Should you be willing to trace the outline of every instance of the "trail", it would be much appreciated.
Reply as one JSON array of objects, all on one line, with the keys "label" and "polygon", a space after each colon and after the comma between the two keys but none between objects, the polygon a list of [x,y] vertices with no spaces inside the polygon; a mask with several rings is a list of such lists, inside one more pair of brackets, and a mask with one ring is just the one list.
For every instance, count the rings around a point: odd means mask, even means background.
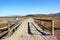
[{"label": "trail", "polygon": [[19,27],[14,33],[11,37],[4,39],[7,40],[56,40],[58,39],[51,36],[43,36],[47,34],[48,33],[44,32],[41,28],[40,29],[38,25],[34,23],[34,19],[32,18],[28,18],[23,20],[22,19],[22,23]]}]

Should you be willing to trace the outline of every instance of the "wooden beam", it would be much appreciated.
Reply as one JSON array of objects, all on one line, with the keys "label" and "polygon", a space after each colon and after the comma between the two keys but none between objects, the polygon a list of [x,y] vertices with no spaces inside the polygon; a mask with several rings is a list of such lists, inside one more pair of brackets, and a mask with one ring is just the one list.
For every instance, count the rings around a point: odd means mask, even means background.
[{"label": "wooden beam", "polygon": [[35,19],[37,20],[44,21],[51,22],[53,20],[45,19]]},{"label": "wooden beam", "polygon": [[41,25],[44,25],[44,21],[41,21]]},{"label": "wooden beam", "polygon": [[43,21],[46,22],[44,21],[51,22],[52,32],[51,33],[53,37],[54,35],[54,20],[42,19],[37,19],[35,20],[40,20],[41,21],[41,25],[44,25]]},{"label": "wooden beam", "polygon": [[10,23],[8,23],[8,37],[12,36],[11,35],[10,27]]},{"label": "wooden beam", "polygon": [[52,20],[52,36],[54,36],[54,20]]}]

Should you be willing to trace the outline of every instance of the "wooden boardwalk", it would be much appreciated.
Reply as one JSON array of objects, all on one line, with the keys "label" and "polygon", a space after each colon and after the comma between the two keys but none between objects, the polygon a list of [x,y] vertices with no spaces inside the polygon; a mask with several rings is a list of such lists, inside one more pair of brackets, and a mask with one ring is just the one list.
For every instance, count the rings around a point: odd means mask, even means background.
[{"label": "wooden boardwalk", "polygon": [[8,38],[4,39],[5,40],[59,40],[57,38],[50,35],[51,36],[47,36],[47,34],[50,34],[45,32],[40,28],[39,27],[35,22],[34,24],[34,19],[30,18],[28,18],[23,20],[22,19],[22,23],[18,28],[13,34],[13,35]]}]

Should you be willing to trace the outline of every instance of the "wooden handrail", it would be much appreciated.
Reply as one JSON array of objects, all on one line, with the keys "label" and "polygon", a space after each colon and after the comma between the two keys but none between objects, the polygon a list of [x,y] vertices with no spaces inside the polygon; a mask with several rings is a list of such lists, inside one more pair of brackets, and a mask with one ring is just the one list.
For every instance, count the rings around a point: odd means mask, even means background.
[{"label": "wooden handrail", "polygon": [[12,28],[8,27],[8,33],[9,37],[10,37],[13,30],[15,31],[21,23],[19,23],[14,27]]},{"label": "wooden handrail", "polygon": [[49,22],[47,21],[52,22],[52,20],[50,19],[36,19],[35,17],[35,20],[45,21]]},{"label": "wooden handrail", "polygon": [[51,22],[52,32],[52,36],[54,36],[54,20],[46,19],[39,19],[35,18],[35,20],[40,20],[41,21],[41,25],[44,25],[44,22],[43,21]]}]

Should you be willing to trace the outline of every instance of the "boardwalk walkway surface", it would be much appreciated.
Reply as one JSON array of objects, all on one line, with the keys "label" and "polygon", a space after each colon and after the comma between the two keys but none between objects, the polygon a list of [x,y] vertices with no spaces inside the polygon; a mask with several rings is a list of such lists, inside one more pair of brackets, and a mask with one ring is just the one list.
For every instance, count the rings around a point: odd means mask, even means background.
[{"label": "boardwalk walkway surface", "polygon": [[22,20],[22,23],[12,36],[8,38],[4,39],[5,40],[57,40],[57,38],[55,37],[50,36],[46,36],[47,33],[45,32],[41,29],[35,24],[33,19],[32,18],[29,18]]}]

